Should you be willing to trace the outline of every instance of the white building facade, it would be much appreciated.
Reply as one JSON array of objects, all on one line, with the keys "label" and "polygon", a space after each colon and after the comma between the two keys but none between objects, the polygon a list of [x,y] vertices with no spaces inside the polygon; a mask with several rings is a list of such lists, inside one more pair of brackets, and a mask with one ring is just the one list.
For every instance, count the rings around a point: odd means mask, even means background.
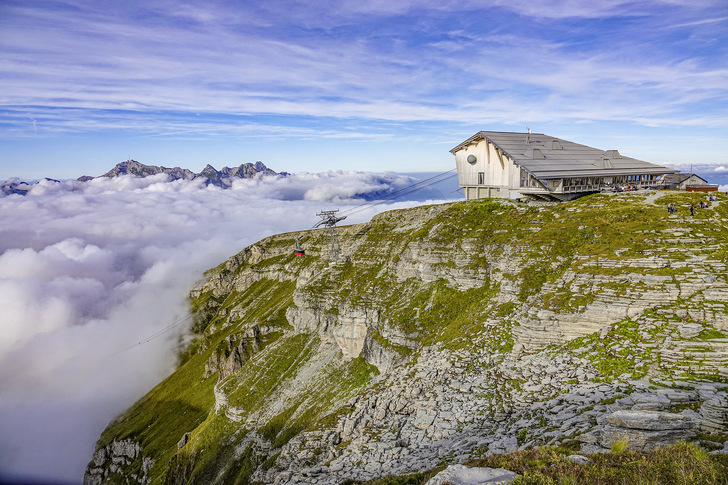
[{"label": "white building facade", "polygon": [[616,150],[605,151],[542,134],[481,131],[451,150],[455,157],[459,183],[463,189],[466,200],[485,198],[504,198],[515,199],[527,197],[546,200],[568,200],[590,193],[625,187],[645,188],[661,185],[664,175],[676,171],[657,165],[623,156]]}]

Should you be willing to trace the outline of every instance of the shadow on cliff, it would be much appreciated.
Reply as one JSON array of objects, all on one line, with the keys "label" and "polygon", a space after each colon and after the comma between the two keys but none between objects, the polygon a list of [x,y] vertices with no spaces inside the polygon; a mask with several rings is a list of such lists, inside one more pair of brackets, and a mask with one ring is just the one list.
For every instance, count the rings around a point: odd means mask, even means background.
[{"label": "shadow on cliff", "polygon": [[107,480],[108,469],[113,463],[122,477],[134,474],[144,479],[148,478],[153,464],[167,463],[163,457],[169,453],[173,455],[186,444],[187,434],[199,426],[209,416],[209,409],[204,409],[179,399],[155,401],[143,398],[119,419],[111,423],[102,436],[97,449],[87,467],[85,479],[87,483],[100,483]]},{"label": "shadow on cliff", "polygon": [[135,431],[126,436],[140,442],[143,447],[145,443],[160,443],[163,452],[169,447],[176,444],[184,434],[193,430],[206,419],[210,411],[209,407],[205,409],[192,405],[182,400],[155,401],[150,407],[150,403],[145,404],[142,416],[136,415],[132,410],[132,416],[142,419],[135,419]]}]

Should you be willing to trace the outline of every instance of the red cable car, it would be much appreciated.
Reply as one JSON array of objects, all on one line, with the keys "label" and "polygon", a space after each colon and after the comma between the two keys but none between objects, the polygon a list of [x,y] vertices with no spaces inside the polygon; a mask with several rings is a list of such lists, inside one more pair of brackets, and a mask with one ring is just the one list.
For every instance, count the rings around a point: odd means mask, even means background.
[{"label": "red cable car", "polygon": [[299,240],[304,236],[300,236],[294,241],[296,241],[296,245],[294,251],[294,255],[299,256],[304,256],[305,254],[305,250],[299,246]]}]

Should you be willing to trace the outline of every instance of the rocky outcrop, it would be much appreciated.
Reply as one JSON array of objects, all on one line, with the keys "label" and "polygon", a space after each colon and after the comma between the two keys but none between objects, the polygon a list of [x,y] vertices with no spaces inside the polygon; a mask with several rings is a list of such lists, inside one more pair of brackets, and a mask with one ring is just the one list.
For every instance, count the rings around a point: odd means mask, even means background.
[{"label": "rocky outcrop", "polygon": [[607,425],[602,428],[601,433],[603,446],[610,447],[617,441],[623,439],[627,442],[628,446],[637,451],[650,451],[655,448],[682,441],[686,441],[696,436],[692,429],[694,425],[691,418],[683,414],[676,414],[659,411],[630,410],[615,412],[605,418]]},{"label": "rocky outcrop", "polygon": [[705,385],[700,388],[702,403],[699,412],[700,413],[699,426],[700,430],[710,434],[725,434],[728,430],[728,394],[724,391],[717,391],[713,386]]},{"label": "rocky outcrop", "polygon": [[[629,450],[646,451],[679,441],[691,440],[709,421],[693,408],[701,409],[700,393],[708,392],[724,396],[727,384],[699,384],[700,392],[685,383],[676,384],[686,389],[675,389],[638,381],[603,383],[590,382],[598,373],[585,362],[575,361],[555,355],[532,355],[495,364],[486,354],[449,353],[438,350],[423,355],[409,374],[392,376],[379,383],[379,392],[348,402],[354,410],[327,436],[328,444],[324,443],[320,434],[302,434],[285,446],[277,457],[276,469],[258,477],[263,481],[278,483],[337,483],[346,478],[365,480],[389,474],[403,474],[425,469],[447,457],[460,461],[474,456],[506,453],[532,446],[558,443],[578,439],[585,453],[606,452],[616,441],[625,440]],[[306,467],[306,475],[298,472],[301,457],[314,450],[326,450],[317,461],[328,465],[316,468]],[[290,471],[285,481],[277,474],[281,469]],[[728,428],[723,427],[719,433],[725,434]]]},{"label": "rocky outcrop", "polygon": [[141,446],[136,442],[130,439],[114,441],[94,452],[92,463],[88,467],[84,479],[84,485],[95,485],[112,482],[119,483],[134,483],[145,484],[149,482],[148,474],[155,462],[152,458],[143,456]]},{"label": "rocky outcrop", "polygon": [[500,468],[475,468],[457,464],[448,466],[447,468],[426,482],[426,485],[480,485],[484,484],[503,485],[510,483],[518,476],[516,473]]},{"label": "rocky outcrop", "polygon": [[[726,249],[719,229],[708,231],[700,218],[677,220],[658,210],[636,219],[631,211],[644,211],[639,194],[619,194],[550,207],[491,202],[434,206],[380,214],[367,224],[338,228],[342,251],[335,264],[327,259],[327,233],[315,231],[275,236],[252,245],[211,271],[190,294],[199,334],[182,368],[170,377],[169,388],[183,389],[181,398],[209,411],[204,421],[170,428],[165,438],[176,472],[157,462],[150,475],[168,480],[226,482],[244,476],[247,481],[280,484],[333,484],[425,470],[442,461],[453,464],[472,458],[548,444],[577,443],[583,453],[606,452],[618,441],[639,452],[680,440],[692,440],[716,451],[728,448],[728,418],[726,407],[728,289],[721,257]],[[716,228],[727,226],[721,213],[703,212]],[[301,235],[306,257],[292,256],[293,241]],[[148,425],[130,416],[125,425],[133,430]]]},{"label": "rocky outcrop", "polygon": [[261,334],[259,326],[254,326],[243,335],[235,334],[227,336],[224,340],[219,343],[215,353],[209,358],[205,365],[205,370],[203,374],[203,379],[217,373],[220,380],[221,380],[241,369],[247,360],[255,353],[259,351],[261,344]]}]

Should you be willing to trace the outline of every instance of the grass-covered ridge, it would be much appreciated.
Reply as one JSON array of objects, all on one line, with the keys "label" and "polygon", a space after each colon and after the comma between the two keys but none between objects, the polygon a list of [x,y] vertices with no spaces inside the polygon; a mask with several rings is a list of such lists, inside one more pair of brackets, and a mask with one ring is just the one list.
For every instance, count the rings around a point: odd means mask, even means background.
[{"label": "grass-covered ridge", "polygon": [[[420,356],[434,349],[467,361],[467,353],[488,355],[474,367],[493,366],[523,352],[546,351],[588,361],[598,383],[626,379],[722,379],[715,356],[727,338],[728,302],[723,298],[728,241],[728,211],[725,203],[690,216],[684,204],[701,199],[701,194],[664,193],[651,196],[644,194],[595,195],[559,205],[529,205],[490,200],[385,212],[366,224],[338,228],[342,252],[336,265],[326,259],[328,235],[324,230],[270,236],[205,273],[206,280],[190,293],[194,339],[180,354],[180,368],[107,428],[97,445],[102,448],[114,440],[129,439],[140,444],[143,456],[155,460],[148,476],[152,483],[246,483],[256,472],[286,470],[285,451],[305,434],[333,430],[355,411],[350,399],[385,392],[387,372],[413,375]],[[493,370],[499,389],[488,395],[498,402],[472,412],[505,420],[513,408],[507,400],[524,389],[526,377]],[[627,301],[624,314],[603,326],[600,313]],[[312,464],[323,462],[327,452],[323,446],[306,459]],[[301,234],[306,257],[293,256],[294,240]],[[559,392],[555,387],[531,393],[546,399]],[[668,214],[664,207],[671,201],[681,206],[677,216]],[[143,464],[141,455],[126,470],[137,473]],[[530,432],[519,436],[519,445],[531,441]],[[374,423],[372,433],[386,433]],[[349,443],[335,445],[342,451]]]}]

